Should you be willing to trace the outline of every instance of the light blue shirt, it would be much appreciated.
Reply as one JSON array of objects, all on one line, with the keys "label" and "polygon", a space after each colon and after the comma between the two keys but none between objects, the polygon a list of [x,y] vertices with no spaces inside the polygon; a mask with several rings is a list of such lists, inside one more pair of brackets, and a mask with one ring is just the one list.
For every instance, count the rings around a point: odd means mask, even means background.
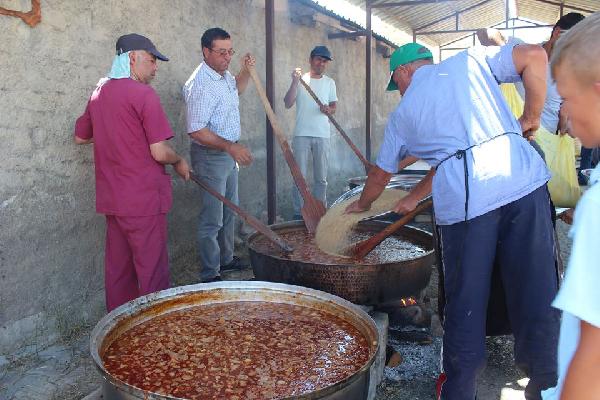
[{"label": "light blue shirt", "polygon": [[[461,150],[476,145],[467,154],[469,197],[469,210],[467,219],[472,219],[525,196],[549,181],[550,175],[544,162],[529,143],[522,136],[520,126],[507,105],[498,86],[498,82],[514,82],[520,80],[512,59],[512,44],[501,47],[478,47],[461,52],[439,64],[422,66],[414,74],[410,85],[397,108],[390,115],[377,161],[379,167],[390,173],[397,172],[399,161],[409,155],[418,157],[433,167],[438,167],[434,177],[432,193],[437,224],[448,225],[465,220],[465,189],[463,160],[452,157],[440,165],[443,160]],[[506,135],[486,141],[507,132],[518,133]]]},{"label": "light blue shirt", "polygon": [[222,76],[206,64],[202,63],[196,68],[183,87],[183,95],[186,105],[186,112],[187,132],[190,133],[207,128],[224,139],[234,142],[239,140],[241,130],[239,108],[239,98],[235,79],[228,70]]},{"label": "light blue shirt", "polygon": [[591,186],[579,201],[575,212],[574,223],[569,234],[574,239],[566,275],[560,290],[552,305],[557,308],[563,310],[558,351],[558,372],[559,376],[557,386],[542,392],[543,399],[559,400],[569,365],[576,350],[580,339],[580,324],[582,320],[600,329],[600,247],[597,242],[600,235],[600,183],[600,165],[593,170],[590,179]]},{"label": "light blue shirt", "polygon": [[[321,112],[319,107],[315,101],[301,84],[299,84],[296,99],[296,123],[294,131],[294,136],[302,136],[330,138],[330,124],[327,115]],[[306,73],[300,78],[308,84],[319,99],[323,104],[327,105],[338,100],[336,90],[336,86],[334,80],[325,75],[318,79],[311,78],[310,73]]]}]

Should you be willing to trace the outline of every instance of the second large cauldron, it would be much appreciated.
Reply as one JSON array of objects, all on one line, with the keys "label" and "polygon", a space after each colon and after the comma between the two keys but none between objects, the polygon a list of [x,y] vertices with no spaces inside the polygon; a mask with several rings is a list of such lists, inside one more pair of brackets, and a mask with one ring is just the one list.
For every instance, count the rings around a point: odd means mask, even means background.
[{"label": "second large cauldron", "polygon": [[[377,264],[366,264],[350,260],[333,264],[321,264],[290,260],[282,253],[268,254],[258,249],[257,240],[262,237],[260,233],[255,233],[248,238],[248,245],[252,267],[257,280],[286,283],[317,289],[339,296],[356,304],[369,305],[380,305],[394,302],[405,297],[416,296],[428,285],[434,260],[434,254],[432,234],[416,228],[405,226],[393,235],[403,240],[409,241],[425,249],[424,254],[414,258],[406,259],[402,261]],[[302,221],[293,221],[270,226],[276,233],[286,233],[292,231],[303,232],[305,228]],[[359,231],[376,233],[385,227],[386,223],[378,220],[359,224]]]}]

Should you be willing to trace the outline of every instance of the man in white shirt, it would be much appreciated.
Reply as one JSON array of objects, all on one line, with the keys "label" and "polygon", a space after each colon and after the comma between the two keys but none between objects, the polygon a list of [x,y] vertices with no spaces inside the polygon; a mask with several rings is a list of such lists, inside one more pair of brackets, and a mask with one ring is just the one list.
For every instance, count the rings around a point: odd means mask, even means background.
[{"label": "man in white shirt", "polygon": [[[561,289],[552,305],[563,311],[558,349],[558,385],[542,393],[544,400],[572,399],[589,400],[600,398],[600,302],[600,271],[599,266],[600,250],[597,244],[600,227],[600,167],[597,166],[590,175],[590,187],[578,202],[570,235],[573,240],[569,263]],[[588,17],[557,42],[551,61],[552,70],[560,94],[564,100],[563,107],[569,115],[571,133],[589,148],[600,146],[600,43],[597,39],[600,35],[600,11]]]},{"label": "man in white shirt", "polygon": [[[541,125],[548,131],[552,133],[559,131],[565,133],[566,121],[560,113],[562,100],[556,88],[556,86],[548,68],[546,98],[542,112],[541,119]],[[556,42],[561,36],[576,24],[585,18],[583,14],[572,12],[561,17],[556,23],[548,40],[541,44],[549,59],[552,55],[553,49]],[[499,46],[513,42],[520,44],[525,43],[521,40],[510,36],[507,40],[497,29],[480,29],[477,33],[479,39],[482,45],[487,46],[494,45]],[[522,98],[524,98],[525,91],[522,83],[518,82],[514,84]]]},{"label": "man in white shirt", "polygon": [[[335,114],[337,101],[336,86],[333,79],[324,74],[329,63],[332,59],[329,49],[325,46],[316,46],[309,55],[310,71],[302,76],[301,68],[296,68],[292,73],[292,79],[290,87],[284,98],[285,107],[289,109],[296,103],[296,122],[292,146],[295,158],[304,177],[306,177],[308,169],[308,158],[312,153],[313,165],[313,178],[312,193],[315,198],[321,201],[326,205],[327,174],[330,130],[328,115]],[[294,210],[294,219],[301,219],[302,199],[296,187],[293,194]],[[323,106],[319,107],[303,86],[298,88],[300,78],[306,82],[321,101]]]}]

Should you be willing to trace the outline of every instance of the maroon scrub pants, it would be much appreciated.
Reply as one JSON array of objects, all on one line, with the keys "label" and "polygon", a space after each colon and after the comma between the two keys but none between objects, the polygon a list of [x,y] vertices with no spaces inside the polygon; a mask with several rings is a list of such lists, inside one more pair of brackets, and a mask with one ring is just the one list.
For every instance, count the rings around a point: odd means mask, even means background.
[{"label": "maroon scrub pants", "polygon": [[106,215],[105,281],[106,303],[109,312],[121,305],[135,298],[157,291],[170,288],[167,242],[167,221],[165,213],[153,216],[137,217],[129,217]]}]

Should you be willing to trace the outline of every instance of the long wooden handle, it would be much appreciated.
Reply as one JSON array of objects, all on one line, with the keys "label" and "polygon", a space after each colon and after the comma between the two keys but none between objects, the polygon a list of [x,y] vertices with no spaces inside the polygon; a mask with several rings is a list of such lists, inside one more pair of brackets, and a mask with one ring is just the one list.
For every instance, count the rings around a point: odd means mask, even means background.
[{"label": "long wooden handle", "polygon": [[285,159],[290,169],[293,179],[305,202],[309,201],[313,195],[309,192],[308,187],[296,161],[293,156],[288,142],[281,128],[265,92],[262,83],[257,75],[254,67],[249,67],[248,69],[264,107],[268,118],[273,128],[273,131],[281,147]]},{"label": "long wooden handle", "polygon": [[[361,152],[355,145],[343,129],[334,118],[331,114],[326,114],[330,121],[336,128],[341,135],[363,164],[365,169],[367,173],[372,166],[372,164],[365,158]],[[302,85],[319,106],[320,107],[324,105],[316,95],[310,86],[301,78],[299,80]]]},{"label": "long wooden handle", "polygon": [[421,202],[415,209],[401,217],[399,220],[389,225],[384,229],[370,238],[360,242],[353,246],[352,252],[354,257],[358,259],[362,259],[384,240],[415,217],[419,213],[429,208],[432,204],[432,200],[428,198],[428,200]]},{"label": "long wooden handle", "polygon": [[284,251],[289,252],[293,251],[293,247],[291,246],[282,238],[267,226],[253,216],[249,214],[231,201],[212,188],[199,178],[193,174],[190,174],[190,179],[192,180],[209,193],[221,201],[235,212],[246,222],[251,226],[264,235],[270,240],[282,248]]}]

